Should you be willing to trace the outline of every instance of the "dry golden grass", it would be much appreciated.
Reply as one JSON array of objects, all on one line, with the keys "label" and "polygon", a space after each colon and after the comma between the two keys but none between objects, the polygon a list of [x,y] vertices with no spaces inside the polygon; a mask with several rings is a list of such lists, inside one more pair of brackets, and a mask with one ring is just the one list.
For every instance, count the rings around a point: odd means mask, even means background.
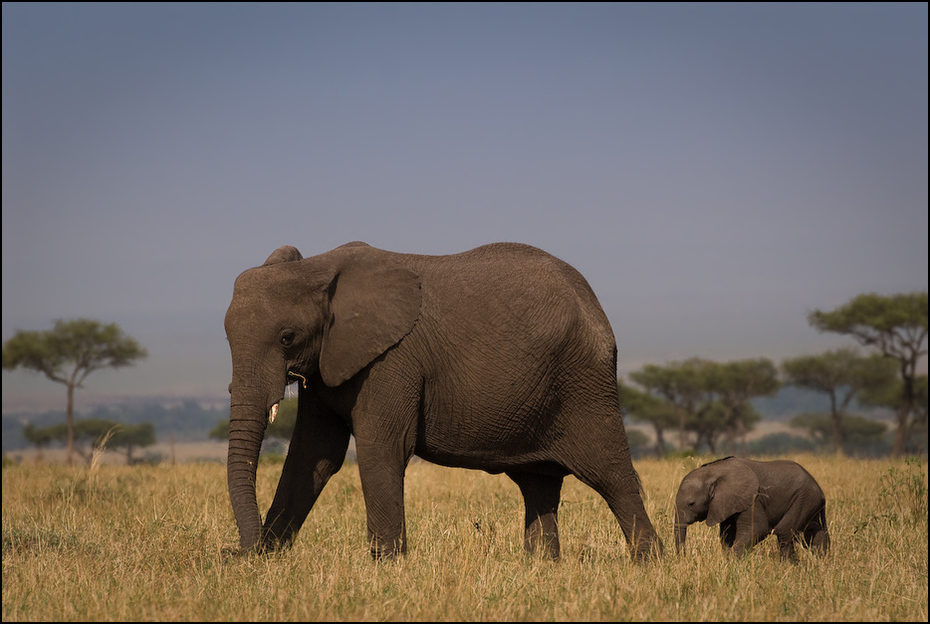
[{"label": "dry golden grass", "polygon": [[[619,527],[598,495],[572,478],[566,480],[560,517],[563,561],[556,563],[525,555],[522,549],[522,503],[516,486],[505,477],[415,463],[408,468],[406,483],[409,553],[396,562],[372,563],[365,542],[365,511],[356,467],[348,464],[326,488],[290,552],[262,557],[231,554],[238,541],[226,490],[224,466],[216,464],[123,467],[12,466],[3,470],[2,562],[3,568],[3,620],[636,620],[735,621],[885,620],[928,621],[928,586],[926,461],[858,460],[805,456],[798,459],[818,480],[826,492],[833,550],[822,559],[801,548],[796,564],[779,561],[772,537],[743,558],[727,557],[718,546],[716,531],[700,524],[691,528],[686,556],[675,556],[672,532],[673,497],[682,476],[701,462],[695,459],[638,461],[648,511],[667,546],[665,556],[642,566],[630,561]],[[259,506],[268,509],[281,465],[259,467]]]}]

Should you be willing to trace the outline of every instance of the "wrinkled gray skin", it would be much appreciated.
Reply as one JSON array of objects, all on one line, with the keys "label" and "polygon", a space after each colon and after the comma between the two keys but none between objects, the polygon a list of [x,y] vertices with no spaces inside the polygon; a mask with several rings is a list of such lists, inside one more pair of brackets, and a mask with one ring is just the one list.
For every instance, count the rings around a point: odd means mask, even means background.
[{"label": "wrinkled gray skin", "polygon": [[[450,256],[424,256],[386,252],[361,243],[351,243],[305,260],[295,247],[281,247],[262,265],[239,275],[224,323],[232,355],[231,412],[227,482],[243,550],[268,550],[290,544],[329,478],[342,466],[350,436],[354,433],[372,555],[379,560],[405,551],[404,470],[413,454],[440,465],[504,472],[519,486],[525,501],[525,548],[559,558],[557,515],[563,478],[571,473],[601,494],[615,515],[636,559],[661,551],[661,543],[645,511],[638,478],[631,461],[617,394],[615,341],[607,319],[585,279],[569,265],[537,249],[519,244],[494,244]],[[299,381],[297,423],[274,500],[262,525],[256,501],[256,467],[265,427],[289,383]]]},{"label": "wrinkled gray skin", "polygon": [[741,555],[773,532],[777,536],[781,556],[789,559],[793,557],[795,539],[800,538],[805,545],[820,553],[828,552],[830,542],[826,524],[824,494],[814,478],[796,462],[786,460],[760,461],[729,457],[703,465],[685,476],[677,492],[675,529],[676,549],[680,554],[686,539],[687,525],[704,520],[709,527],[720,525],[721,546]]}]

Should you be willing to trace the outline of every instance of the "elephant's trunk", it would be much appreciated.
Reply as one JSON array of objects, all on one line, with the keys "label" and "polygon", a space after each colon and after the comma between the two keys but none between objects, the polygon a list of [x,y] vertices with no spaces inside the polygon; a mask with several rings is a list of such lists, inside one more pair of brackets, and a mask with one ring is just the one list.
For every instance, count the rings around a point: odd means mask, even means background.
[{"label": "elephant's trunk", "polygon": [[687,523],[680,520],[676,520],[675,527],[675,535],[676,553],[680,554],[682,551],[686,540],[687,528]]},{"label": "elephant's trunk", "polygon": [[227,463],[227,476],[230,499],[240,535],[240,548],[244,551],[255,548],[259,545],[261,530],[261,521],[256,496],[256,470],[267,419],[264,408],[236,403],[235,398],[231,404],[229,441]]}]

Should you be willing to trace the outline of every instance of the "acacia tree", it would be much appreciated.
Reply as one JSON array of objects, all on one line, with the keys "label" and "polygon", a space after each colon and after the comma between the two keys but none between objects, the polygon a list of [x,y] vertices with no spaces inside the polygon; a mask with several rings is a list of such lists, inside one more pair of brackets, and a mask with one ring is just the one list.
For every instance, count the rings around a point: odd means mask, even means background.
[{"label": "acacia tree", "polygon": [[829,397],[831,409],[830,416],[832,424],[832,440],[834,453],[841,455],[843,451],[843,420],[846,416],[846,411],[852,399],[866,391],[874,391],[894,385],[896,373],[896,365],[884,356],[876,354],[869,357],[862,357],[852,348],[843,348],[817,355],[803,356],[782,360],[782,370],[790,384],[825,394]]},{"label": "acacia tree", "polygon": [[[887,424],[876,420],[856,415],[845,415],[841,421],[841,435],[843,447],[852,447],[852,450],[868,451],[870,447],[880,444],[888,428]],[[830,445],[834,432],[834,422],[830,414],[804,412],[797,415],[790,420],[789,425],[794,428],[805,429],[816,443],[825,446]]]},{"label": "acacia tree", "polygon": [[749,402],[754,397],[772,395],[778,390],[777,369],[771,361],[765,358],[720,363],[698,358],[692,358],[679,362],[674,362],[665,366],[649,365],[630,373],[630,379],[650,392],[662,397],[676,409],[679,418],[680,448],[684,448],[685,431],[695,432],[692,448],[697,451],[705,443],[714,453],[717,441],[721,434],[727,434],[733,438],[742,438],[745,444],[745,435],[760,418]]},{"label": "acacia tree", "polygon": [[59,440],[67,439],[67,428],[65,424],[61,424],[48,427],[36,427],[30,423],[25,425],[23,432],[26,440],[37,448],[36,461],[38,463],[42,461],[43,453],[43,449],[47,446]]},{"label": "acacia tree", "polygon": [[902,381],[901,398],[897,412],[897,424],[892,451],[893,456],[900,456],[904,450],[917,395],[916,380],[918,363],[921,357],[927,354],[924,344],[928,330],[928,295],[926,291],[885,296],[872,293],[858,295],[845,304],[829,312],[814,310],[808,316],[808,323],[818,330],[838,333],[850,336],[865,346],[877,348],[882,355],[897,360]]},{"label": "acacia tree", "polygon": [[91,463],[96,452],[101,451],[105,445],[122,426],[112,420],[99,418],[91,418],[74,421],[74,440],[75,450],[87,463]]},{"label": "acacia tree", "polygon": [[[914,382],[915,388],[915,400],[913,416],[910,422],[905,449],[906,453],[926,454],[928,446],[928,376],[924,374],[916,377]],[[903,394],[901,379],[895,379],[893,383],[885,386],[863,390],[856,397],[857,401],[864,406],[883,407],[898,413]]]},{"label": "acacia tree", "polygon": [[[151,423],[142,423],[135,425],[124,425],[108,419],[98,418],[76,420],[74,428],[74,439],[75,451],[88,462],[92,460],[94,453],[105,445],[112,447],[124,447],[128,466],[134,462],[133,451],[138,448],[152,445],[156,442],[155,429]],[[64,443],[68,435],[66,424],[61,424],[40,428],[27,424],[24,428],[24,437],[38,448],[38,456],[46,445],[53,443]]]},{"label": "acacia tree", "polygon": [[704,371],[712,363],[699,358],[691,358],[681,362],[674,362],[665,366],[651,364],[629,374],[631,380],[644,388],[649,392],[659,395],[673,405],[678,416],[679,434],[679,450],[684,449],[686,428],[689,420],[697,418],[705,397]]},{"label": "acacia tree", "polygon": [[707,383],[708,390],[715,394],[722,408],[723,428],[731,437],[740,439],[745,452],[747,434],[761,418],[749,402],[754,398],[774,395],[780,388],[776,367],[768,358],[759,358],[734,361],[716,365],[709,371]]},{"label": "acacia tree", "polygon": [[67,386],[67,402],[66,417],[68,433],[67,442],[67,460],[70,465],[73,461],[75,432],[73,411],[74,401],[74,390],[81,387],[85,378],[96,370],[128,366],[148,355],[147,351],[134,339],[126,335],[116,323],[105,324],[89,319],[55,320],[53,329],[45,331],[17,331],[14,336],[4,343],[2,350],[2,369],[12,371],[20,367],[42,373],[49,379]]},{"label": "acacia tree", "polygon": [[625,412],[633,419],[652,424],[656,435],[656,455],[661,458],[667,450],[663,432],[678,425],[678,411],[675,406],[666,399],[653,395],[629,385],[625,384],[618,380],[618,387],[621,404]]},{"label": "acacia tree", "polygon": [[125,448],[126,458],[127,465],[132,465],[135,461],[133,457],[133,451],[139,448],[146,447],[155,444],[156,438],[154,425],[150,423],[141,423],[134,425],[122,425],[117,428],[109,441],[109,445],[113,447],[121,447]]}]

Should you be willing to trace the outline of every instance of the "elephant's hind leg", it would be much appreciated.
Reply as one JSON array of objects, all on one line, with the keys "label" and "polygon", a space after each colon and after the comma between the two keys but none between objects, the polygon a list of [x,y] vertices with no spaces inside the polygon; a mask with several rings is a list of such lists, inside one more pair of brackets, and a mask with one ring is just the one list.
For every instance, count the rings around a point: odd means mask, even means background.
[{"label": "elephant's hind leg", "polygon": [[507,472],[508,476],[519,486],[525,502],[525,536],[524,547],[527,552],[534,553],[540,550],[545,551],[552,560],[560,559],[560,548],[557,524],[557,516],[563,477],[522,472]]},{"label": "elephant's hind leg", "polygon": [[805,541],[811,550],[819,554],[825,554],[829,551],[830,545],[830,540],[828,532],[823,528],[818,526],[816,530],[805,532]]},{"label": "elephant's hind leg", "polygon": [[644,561],[663,553],[663,545],[645,510],[641,483],[633,466],[619,402],[615,375],[603,376],[597,363],[592,363],[591,378],[597,378],[589,384],[584,382],[584,368],[576,368],[567,373],[560,390],[561,406],[557,419],[560,436],[557,444],[553,445],[552,456],[573,475],[604,498],[619,524],[634,560]]},{"label": "elephant's hind leg", "polygon": [[805,529],[803,536],[805,544],[813,551],[819,554],[825,554],[829,551],[830,545],[830,538],[826,526],[825,510],[821,508],[816,518]]},{"label": "elephant's hind leg", "polygon": [[642,500],[639,480],[630,463],[627,473],[622,475],[605,469],[593,473],[579,471],[573,472],[582,482],[591,487],[604,498],[619,524],[626,540],[632,556],[636,561],[644,561],[662,553],[663,545],[647,515]]}]

